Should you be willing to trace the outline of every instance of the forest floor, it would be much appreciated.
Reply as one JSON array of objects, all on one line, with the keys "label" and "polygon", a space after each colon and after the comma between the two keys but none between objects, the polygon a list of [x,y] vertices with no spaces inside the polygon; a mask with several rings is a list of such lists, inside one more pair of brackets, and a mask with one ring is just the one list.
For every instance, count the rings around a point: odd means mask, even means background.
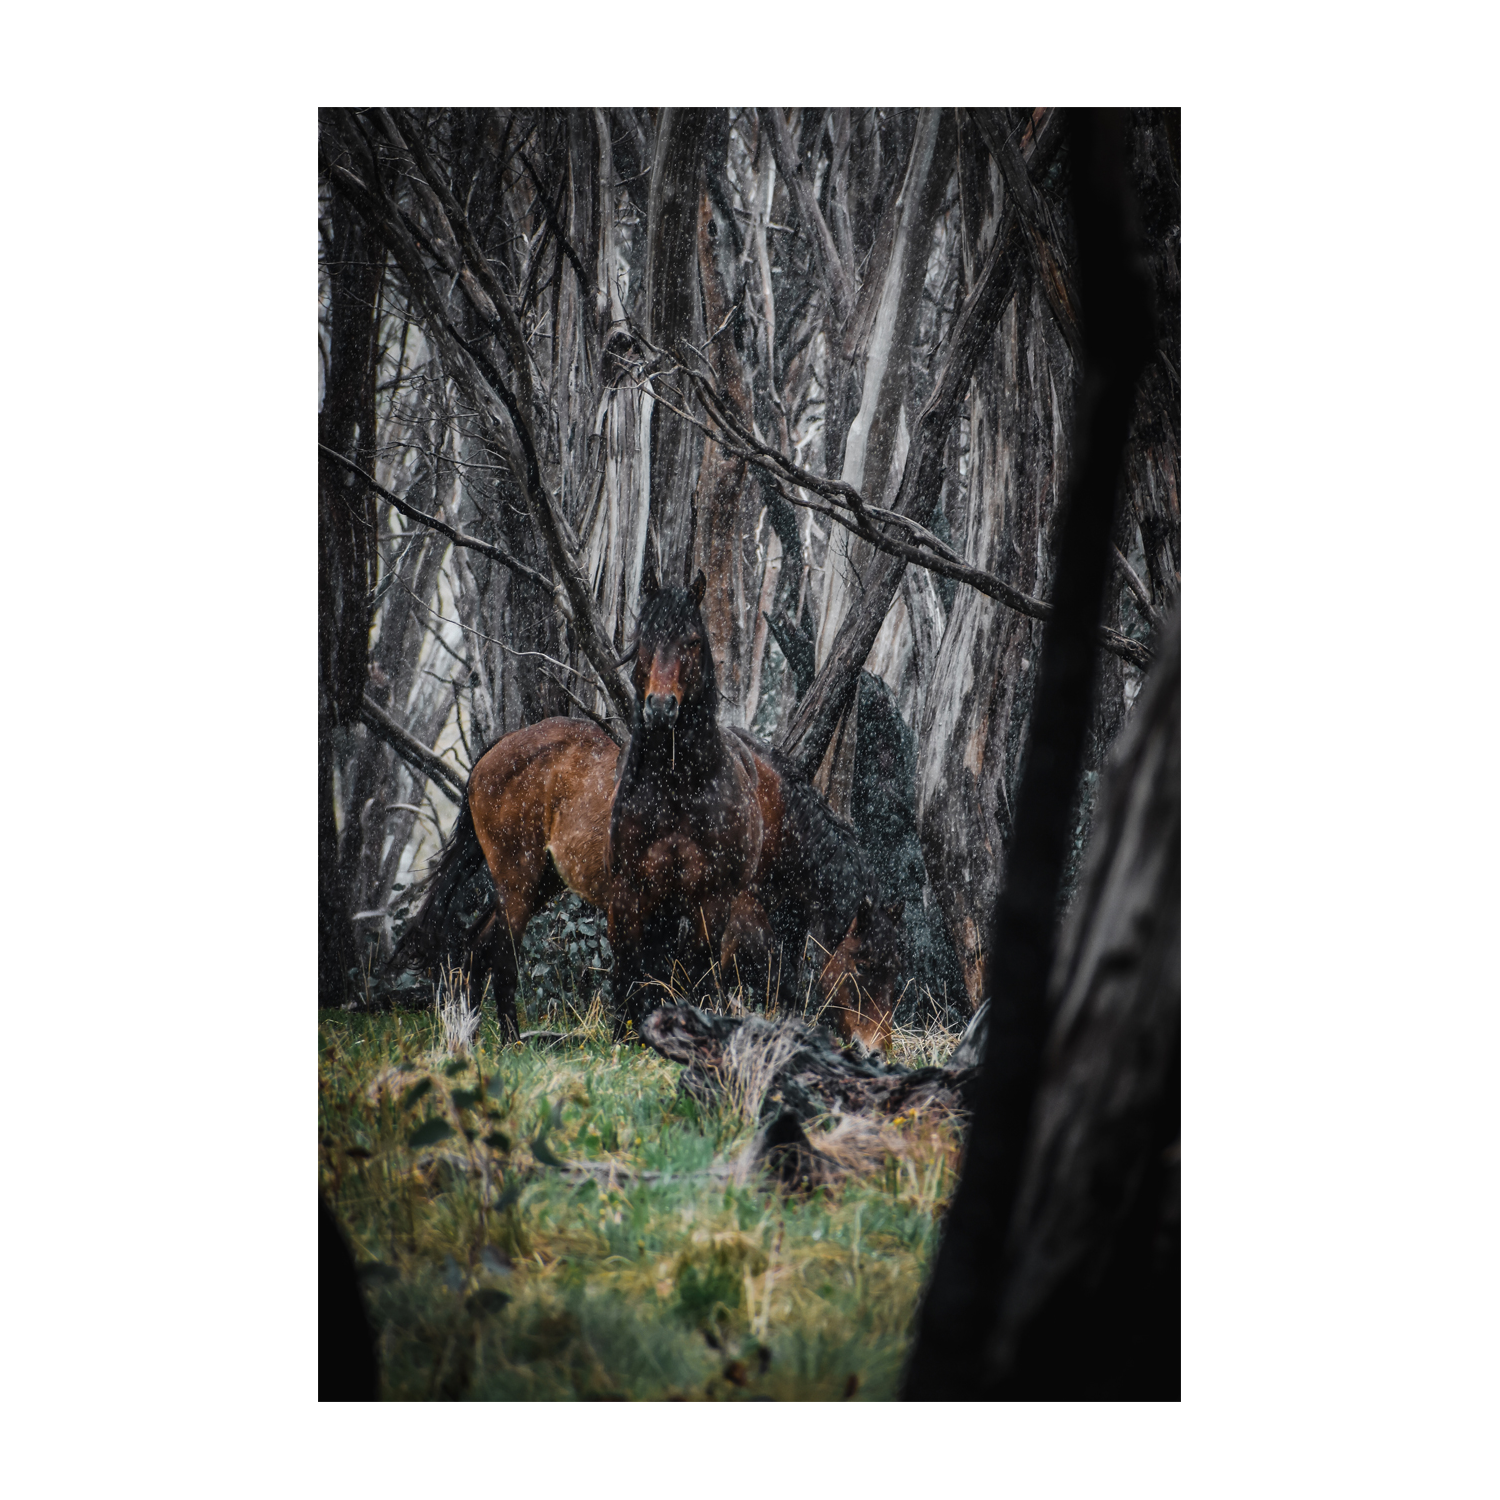
[{"label": "forest floor", "polygon": [[[754,1176],[738,1185],[721,1170],[750,1142],[755,1123],[728,1106],[706,1111],[676,1087],[681,1069],[639,1044],[615,1045],[598,1001],[585,1012],[559,1010],[551,1018],[566,1040],[504,1044],[491,1017],[466,1055],[448,1055],[437,1014],[322,1012],[319,1024],[319,1188],[350,1240],[376,1334],[385,1399],[893,1399],[936,1226],[954,1184],[959,1132],[952,1120],[898,1121],[878,1165],[833,1187],[796,1195]],[[899,1032],[887,1056],[909,1067],[943,1062],[959,1037],[955,1031]]]}]

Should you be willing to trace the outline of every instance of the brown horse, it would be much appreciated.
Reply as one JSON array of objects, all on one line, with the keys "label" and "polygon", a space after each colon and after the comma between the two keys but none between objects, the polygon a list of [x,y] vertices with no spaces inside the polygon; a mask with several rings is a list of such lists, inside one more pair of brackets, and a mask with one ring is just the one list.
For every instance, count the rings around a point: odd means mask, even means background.
[{"label": "brown horse", "polygon": [[[531,916],[565,888],[600,910],[609,911],[608,828],[620,750],[606,734],[583,720],[555,718],[516,731],[485,752],[471,774],[468,798],[420,909],[407,928],[389,968],[429,967],[458,954],[476,1003],[490,985],[502,1027],[515,1035],[516,956]],[[889,1040],[899,959],[900,904],[881,905],[862,874],[852,830],[831,815],[821,797],[764,746],[757,746],[757,789],[765,822],[758,877],[733,899],[720,950],[721,973],[751,994],[800,992],[798,970],[805,936],[819,956],[813,982],[820,1011],[845,1036],[876,1050]],[[455,895],[483,867],[495,889],[494,909],[472,939],[451,915]]]},{"label": "brown horse", "polygon": [[[710,713],[717,694],[698,607],[701,590],[664,590],[647,601],[636,650],[637,715],[630,749],[622,753],[606,733],[579,719],[550,719],[508,735],[482,755],[471,773],[466,801],[424,898],[387,967],[394,970],[432,966],[461,951],[476,1004],[491,983],[503,1028],[515,1034],[516,955],[532,914],[565,888],[610,914],[618,995],[627,1001],[626,1018],[639,1020],[646,980],[670,977],[674,960],[684,958],[691,973],[717,956],[725,975],[763,993],[773,965],[794,980],[806,934],[831,961],[820,967],[818,995],[843,1033],[878,1047],[888,1034],[897,957],[894,923],[901,909],[878,906],[855,836],[789,762],[741,731],[720,732]],[[495,910],[473,938],[452,915],[456,895],[485,866],[495,886]],[[719,737],[716,746],[704,730],[705,715]]]},{"label": "brown horse", "polygon": [[[391,971],[433,967],[456,956],[467,975],[473,1004],[480,1004],[487,984],[493,988],[502,1029],[516,1033],[517,956],[526,927],[536,911],[567,888],[597,908],[608,908],[607,836],[620,747],[605,733],[586,721],[553,717],[505,736],[481,756],[471,772],[464,805],[419,907],[386,967]],[[494,887],[494,911],[474,935],[453,912],[468,884],[486,867]]]}]

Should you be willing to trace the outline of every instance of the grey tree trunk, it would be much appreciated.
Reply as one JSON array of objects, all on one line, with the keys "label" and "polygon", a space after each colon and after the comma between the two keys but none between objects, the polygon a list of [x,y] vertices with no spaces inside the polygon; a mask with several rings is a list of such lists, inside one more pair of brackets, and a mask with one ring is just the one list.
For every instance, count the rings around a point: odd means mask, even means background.
[{"label": "grey tree trunk", "polygon": [[[911,370],[910,356],[938,207],[952,167],[951,117],[941,110],[924,110],[918,123],[909,164],[898,201],[895,237],[877,301],[873,327],[864,355],[861,401],[845,439],[841,477],[873,504],[888,505],[899,483],[898,444]],[[815,642],[817,666],[822,667],[875,554],[870,545],[840,530],[830,548],[836,559],[830,566]]]},{"label": "grey tree trunk", "polygon": [[[714,110],[663,108],[657,119],[655,159],[651,179],[645,282],[646,335],[659,347],[670,348],[681,339],[700,344],[704,336],[698,287],[697,240],[698,201],[704,168],[704,149]],[[663,581],[685,583],[688,579],[691,502],[700,443],[693,425],[657,402],[650,414],[651,516]]]},{"label": "grey tree trunk", "polygon": [[[754,635],[751,611],[759,600],[759,578],[752,575],[754,516],[750,509],[759,487],[747,487],[747,463],[725,453],[718,442],[705,438],[693,510],[691,570],[703,569],[707,582],[702,608],[715,662],[721,699],[721,721],[744,726]],[[729,315],[730,305],[718,255],[718,242],[726,236],[717,226],[707,191],[700,198],[697,249],[706,323],[711,329],[720,327]],[[750,421],[751,397],[743,368],[732,339],[720,338],[709,348],[709,359],[717,384],[742,421]],[[746,539],[751,541],[750,566],[746,558]]]},{"label": "grey tree trunk", "polygon": [[[318,714],[319,1004],[339,1006],[348,994],[348,973],[356,961],[349,892],[341,859],[335,804],[336,733],[345,736],[356,722],[366,677],[373,557],[374,508],[363,488],[320,452],[318,506],[318,582],[319,604]],[[385,259],[348,206],[335,196],[330,200],[331,239],[328,269],[330,292],[328,373],[319,425],[319,440],[325,447],[369,464],[375,448],[374,381],[378,294]]]},{"label": "grey tree trunk", "polygon": [[[959,589],[936,660],[924,718],[918,727],[917,806],[924,858],[948,924],[972,1007],[983,993],[983,954],[1001,880],[1043,626],[971,589]],[[1029,276],[1023,293],[1013,298],[971,393],[968,491],[953,543],[966,559],[1035,596],[1045,597],[1051,588],[1051,527],[1067,478],[1076,376],[1071,355],[1053,328],[1050,312]]]}]

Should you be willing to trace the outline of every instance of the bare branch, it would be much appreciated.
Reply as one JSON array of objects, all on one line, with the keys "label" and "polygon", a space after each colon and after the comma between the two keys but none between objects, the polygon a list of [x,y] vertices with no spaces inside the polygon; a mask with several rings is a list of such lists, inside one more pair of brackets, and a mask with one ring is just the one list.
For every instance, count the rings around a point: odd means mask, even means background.
[{"label": "bare branch", "polygon": [[816,197],[799,168],[794,145],[782,111],[778,108],[770,107],[759,110],[760,119],[770,123],[770,138],[777,168],[790,187],[798,209],[798,214],[812,244],[821,279],[836,308],[840,324],[846,324],[855,306],[849,270],[842,262],[830,231],[817,204]]},{"label": "bare branch", "polygon": [[969,114],[1004,177],[1009,198],[1021,220],[1045,297],[1076,361],[1083,361],[1083,343],[1078,321],[1079,296],[1056,245],[1057,237],[1045,205],[1035,190],[1022,157],[997,120],[997,111],[989,109],[970,109]]},{"label": "bare branch", "polygon": [[370,729],[420,774],[437,786],[454,804],[463,807],[466,796],[466,782],[449,765],[405,729],[366,693],[360,705],[360,716]]},{"label": "bare branch", "polygon": [[1149,591],[1136,573],[1123,553],[1115,545],[1114,550],[1117,565],[1147,620],[1156,630],[1160,630],[1164,622],[1162,614],[1152,602]]},{"label": "bare branch", "polygon": [[477,551],[498,561],[519,575],[536,584],[551,596],[559,596],[562,590],[550,579],[516,559],[502,548],[466,533],[436,517],[423,512],[382,485],[362,468],[334,450],[320,443],[319,447],[322,452],[348,469],[403,515],[445,536],[456,545]]}]

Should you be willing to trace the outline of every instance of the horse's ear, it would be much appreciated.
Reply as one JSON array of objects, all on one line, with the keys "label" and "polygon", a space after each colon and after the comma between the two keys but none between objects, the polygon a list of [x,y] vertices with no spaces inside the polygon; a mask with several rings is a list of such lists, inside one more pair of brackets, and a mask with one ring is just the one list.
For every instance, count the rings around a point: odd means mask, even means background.
[{"label": "horse's ear", "polygon": [[873,909],[873,899],[867,892],[861,900],[851,924],[850,935],[863,935],[867,927],[869,917]]},{"label": "horse's ear", "polygon": [[705,594],[707,581],[704,571],[700,567],[690,586],[690,590],[696,603],[701,606]]},{"label": "horse's ear", "polygon": [[888,920],[894,925],[899,924],[904,911],[905,899],[901,898],[887,905],[885,911]]}]

